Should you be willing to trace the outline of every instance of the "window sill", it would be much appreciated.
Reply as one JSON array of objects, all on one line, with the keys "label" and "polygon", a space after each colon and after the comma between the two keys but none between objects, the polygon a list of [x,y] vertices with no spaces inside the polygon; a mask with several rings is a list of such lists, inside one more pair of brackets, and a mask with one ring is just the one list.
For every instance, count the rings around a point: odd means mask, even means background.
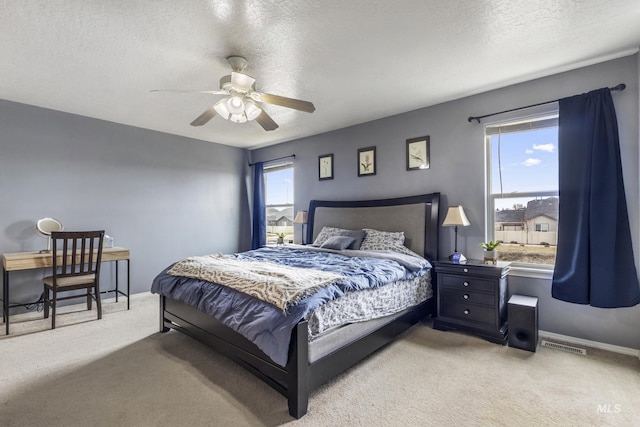
[{"label": "window sill", "polygon": [[553,266],[544,266],[536,267],[512,264],[509,274],[511,276],[517,277],[521,277],[551,280],[553,277]]}]

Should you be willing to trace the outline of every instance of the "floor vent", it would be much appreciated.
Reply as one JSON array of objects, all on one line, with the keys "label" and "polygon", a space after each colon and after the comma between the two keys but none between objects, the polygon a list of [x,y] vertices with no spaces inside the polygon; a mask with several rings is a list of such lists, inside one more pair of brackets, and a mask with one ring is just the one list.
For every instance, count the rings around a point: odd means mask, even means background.
[{"label": "floor vent", "polygon": [[586,355],[587,353],[586,349],[574,347],[563,344],[561,344],[544,340],[541,343],[542,346],[564,351],[568,352],[582,355]]}]

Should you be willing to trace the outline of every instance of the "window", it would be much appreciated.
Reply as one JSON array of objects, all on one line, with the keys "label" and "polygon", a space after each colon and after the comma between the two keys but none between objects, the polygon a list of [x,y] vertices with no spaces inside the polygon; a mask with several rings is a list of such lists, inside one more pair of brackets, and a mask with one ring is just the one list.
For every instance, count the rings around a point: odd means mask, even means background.
[{"label": "window", "polygon": [[503,242],[498,249],[500,260],[513,262],[515,266],[550,265],[555,263],[559,198],[558,187],[558,119],[557,112],[542,116],[486,125],[485,136],[487,155],[487,240],[495,240]]},{"label": "window", "polygon": [[549,230],[549,224],[547,223],[538,223],[540,224],[535,224],[535,231],[538,232],[548,232]]},{"label": "window", "polygon": [[269,166],[265,166],[264,170],[266,219],[267,223],[266,230],[266,240],[267,244],[276,244],[279,233],[284,233],[284,242],[293,241],[293,235],[294,231],[293,222],[294,215],[293,198],[293,174],[294,170],[292,162]]}]

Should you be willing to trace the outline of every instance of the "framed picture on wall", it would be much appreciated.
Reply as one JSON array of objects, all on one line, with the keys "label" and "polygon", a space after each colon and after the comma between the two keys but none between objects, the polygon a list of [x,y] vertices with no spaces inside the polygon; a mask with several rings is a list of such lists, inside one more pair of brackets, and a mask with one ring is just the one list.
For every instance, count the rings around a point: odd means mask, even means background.
[{"label": "framed picture on wall", "polygon": [[407,170],[419,170],[428,169],[430,165],[429,135],[423,137],[408,139],[406,142],[406,158]]},{"label": "framed picture on wall", "polygon": [[376,175],[376,147],[367,147],[365,148],[358,149],[358,175],[359,177],[363,176]]},{"label": "framed picture on wall", "polygon": [[333,179],[334,175],[333,158],[333,153],[319,156],[319,180],[328,180]]}]

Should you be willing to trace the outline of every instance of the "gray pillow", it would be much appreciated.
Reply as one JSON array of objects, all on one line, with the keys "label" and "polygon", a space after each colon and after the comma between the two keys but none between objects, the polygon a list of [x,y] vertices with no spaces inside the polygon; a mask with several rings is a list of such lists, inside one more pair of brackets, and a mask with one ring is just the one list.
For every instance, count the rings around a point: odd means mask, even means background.
[{"label": "gray pillow", "polygon": [[347,249],[351,249],[358,250],[362,244],[363,240],[365,239],[366,233],[364,230],[344,230],[339,232],[339,236],[346,236],[355,238],[353,242]]},{"label": "gray pillow", "polygon": [[344,236],[333,236],[328,239],[320,246],[321,248],[339,250],[343,250],[349,247],[354,241],[354,237]]}]

